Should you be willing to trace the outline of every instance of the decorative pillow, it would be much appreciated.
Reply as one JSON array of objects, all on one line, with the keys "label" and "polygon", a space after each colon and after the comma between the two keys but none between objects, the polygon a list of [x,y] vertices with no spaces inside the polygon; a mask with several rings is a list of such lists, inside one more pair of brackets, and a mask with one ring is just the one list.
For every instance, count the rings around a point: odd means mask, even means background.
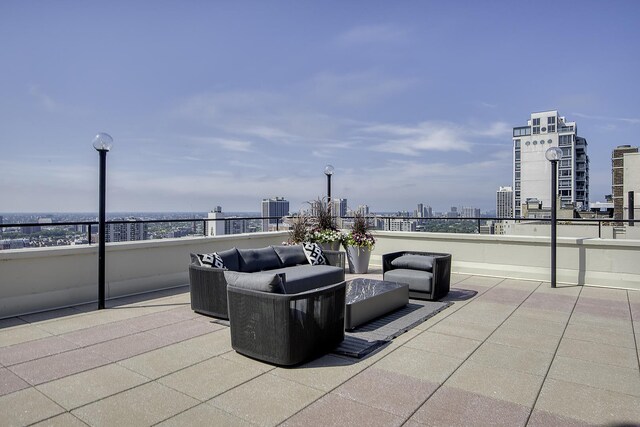
[{"label": "decorative pillow", "polygon": [[239,266],[238,253],[236,247],[230,249],[222,251],[218,251],[217,253],[223,261],[225,267],[229,270],[235,271],[239,271]]},{"label": "decorative pillow", "polygon": [[224,274],[227,285],[250,290],[272,293],[284,294],[285,290],[283,280],[284,275],[269,273],[246,273],[230,271],[225,271]]},{"label": "decorative pillow", "polygon": [[433,269],[434,257],[430,256],[422,255],[417,255],[407,254],[399,257],[391,261],[391,265],[397,268],[419,270],[430,272]]},{"label": "decorative pillow", "polygon": [[291,245],[289,246],[272,246],[274,250],[280,259],[283,267],[287,267],[292,266],[309,263],[301,245]]},{"label": "decorative pillow", "polygon": [[321,247],[316,243],[305,242],[302,245],[304,252],[309,264],[314,265],[326,265],[328,264],[325,257]]},{"label": "decorative pillow", "polygon": [[200,266],[204,266],[222,269],[227,269],[222,258],[216,252],[209,254],[191,254],[192,262]]}]

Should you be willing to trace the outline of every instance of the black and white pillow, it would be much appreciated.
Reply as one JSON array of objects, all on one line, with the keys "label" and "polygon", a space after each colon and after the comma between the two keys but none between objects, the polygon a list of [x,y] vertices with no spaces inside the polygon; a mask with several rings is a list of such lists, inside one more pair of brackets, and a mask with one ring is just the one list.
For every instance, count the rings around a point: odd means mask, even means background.
[{"label": "black and white pillow", "polygon": [[216,253],[212,253],[210,254],[197,254],[201,266],[205,266],[222,269],[227,269],[221,257]]},{"label": "black and white pillow", "polygon": [[308,261],[311,265],[327,265],[327,262],[321,247],[316,243],[305,242],[302,246],[306,257]]}]

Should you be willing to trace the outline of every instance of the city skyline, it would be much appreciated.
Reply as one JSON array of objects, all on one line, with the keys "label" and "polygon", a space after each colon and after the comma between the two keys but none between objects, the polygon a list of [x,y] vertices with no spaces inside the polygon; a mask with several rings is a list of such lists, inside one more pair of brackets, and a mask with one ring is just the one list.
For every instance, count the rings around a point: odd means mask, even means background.
[{"label": "city skyline", "polygon": [[625,142],[637,147],[640,88],[633,84],[640,60],[627,49],[640,41],[634,18],[640,13],[640,3],[629,1],[606,3],[591,1],[538,2],[535,6],[502,1],[487,4],[426,2],[397,5],[374,5],[358,2],[313,4],[244,2],[240,4],[178,4],[150,2],[95,4],[74,3],[57,4],[8,1],[0,3],[0,62],[3,66],[0,139],[3,149],[0,212],[89,212],[97,210],[98,157],[90,143],[97,132],[108,132],[115,140],[107,159],[107,212],[207,212],[219,205],[230,211],[259,212],[261,199],[284,195],[293,213],[326,192],[325,164],[333,164],[332,196],[348,199],[350,209],[367,203],[373,212],[413,211],[418,202],[446,212],[450,206],[473,206],[485,211],[495,209],[496,189],[512,185],[512,128],[525,122],[533,111],[557,110],[579,126],[579,134],[590,143],[590,201],[602,201],[611,191],[611,151]]}]

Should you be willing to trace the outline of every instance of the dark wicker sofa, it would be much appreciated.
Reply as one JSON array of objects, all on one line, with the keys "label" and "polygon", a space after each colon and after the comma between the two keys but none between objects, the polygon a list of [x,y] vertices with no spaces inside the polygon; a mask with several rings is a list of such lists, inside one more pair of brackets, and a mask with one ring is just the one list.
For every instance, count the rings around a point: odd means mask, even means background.
[{"label": "dark wicker sofa", "polygon": [[447,295],[450,289],[451,259],[451,254],[416,251],[401,251],[392,253],[383,254],[382,258],[383,270],[383,280],[405,283],[409,284],[409,297],[418,299],[437,300]]},{"label": "dark wicker sofa", "polygon": [[238,249],[234,248],[216,253],[224,264],[224,268],[217,268],[201,265],[201,260],[197,254],[191,254],[192,261],[189,267],[191,309],[198,313],[223,319],[229,319],[227,292],[227,284],[229,280],[234,280],[239,273],[248,273],[257,274],[266,272],[283,275],[286,291],[290,294],[302,292],[326,286],[344,281],[345,253],[338,251],[323,251],[328,265],[310,265],[300,244],[291,246],[273,246],[257,249]]}]

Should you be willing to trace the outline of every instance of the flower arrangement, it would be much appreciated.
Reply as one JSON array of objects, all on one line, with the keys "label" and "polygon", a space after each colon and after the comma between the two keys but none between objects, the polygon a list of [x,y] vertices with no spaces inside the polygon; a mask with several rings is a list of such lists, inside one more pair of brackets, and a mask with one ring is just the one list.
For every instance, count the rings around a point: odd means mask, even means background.
[{"label": "flower arrangement", "polygon": [[310,241],[320,243],[326,243],[337,242],[341,243],[344,241],[345,235],[340,231],[333,229],[323,229],[315,228],[310,232],[309,237]]},{"label": "flower arrangement", "polygon": [[310,218],[305,214],[300,214],[297,216],[293,217],[290,224],[288,244],[292,244],[293,245],[302,243],[309,240],[309,232]]},{"label": "flower arrangement", "polygon": [[362,248],[366,247],[370,250],[372,250],[375,244],[375,239],[369,231],[369,225],[365,216],[359,213],[354,215],[354,221],[349,232],[344,239],[345,246],[354,246]]}]

